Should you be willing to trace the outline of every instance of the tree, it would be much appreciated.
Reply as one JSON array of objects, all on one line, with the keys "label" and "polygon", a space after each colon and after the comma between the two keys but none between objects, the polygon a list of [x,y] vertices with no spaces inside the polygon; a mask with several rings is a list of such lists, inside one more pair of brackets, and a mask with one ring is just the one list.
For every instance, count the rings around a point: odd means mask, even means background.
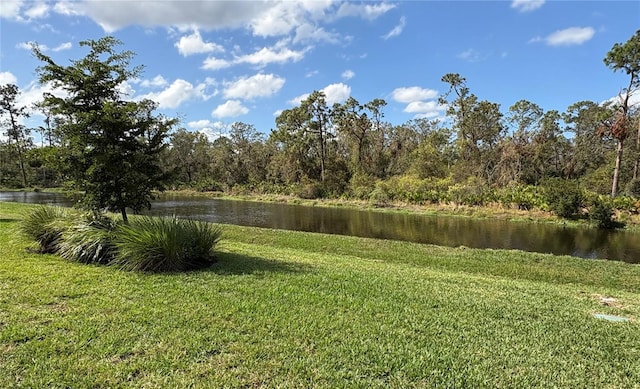
[{"label": "tree", "polygon": [[208,155],[209,143],[207,138],[204,134],[190,132],[182,127],[170,136],[170,141],[171,147],[167,154],[171,169],[175,174],[178,181],[185,182],[190,185],[202,178],[203,172],[206,168],[208,161]]},{"label": "tree", "polygon": [[[612,188],[612,197],[617,194],[620,169],[625,139],[629,136],[629,130],[628,126],[630,111],[630,99],[632,95],[640,86],[640,29],[625,43],[616,43],[607,54],[603,61],[605,65],[615,72],[622,70],[629,76],[629,85],[620,92],[618,106],[619,111],[610,126],[604,128],[604,132],[612,136],[617,140],[616,165],[614,172]],[[638,175],[638,170],[640,166],[640,155],[637,155],[634,170],[634,180]],[[640,150],[640,129],[637,130],[636,144]]]},{"label": "tree", "polygon": [[277,129],[272,135],[287,151],[288,156],[295,159],[291,164],[294,169],[312,179],[316,178],[315,170],[319,170],[319,181],[324,183],[326,178],[327,142],[334,135],[330,132],[331,124],[331,110],[327,106],[324,93],[320,91],[314,91],[297,107],[283,111],[276,119]]},{"label": "tree", "polygon": [[[459,150],[461,174],[474,175],[485,178],[489,182],[493,181],[498,159],[498,147],[504,131],[502,123],[502,116],[498,104],[487,101],[478,101],[477,97],[469,92],[465,79],[458,74],[449,74],[443,76],[442,81],[449,84],[449,91],[439,98],[439,103],[448,105],[447,114],[453,118],[453,124],[457,136],[456,140]],[[451,103],[446,100],[453,92],[455,96]]]},{"label": "tree", "polygon": [[533,134],[532,143],[534,154],[535,167],[537,174],[537,179],[539,180],[550,177],[562,177],[566,176],[566,164],[570,150],[570,143],[563,135],[559,123],[561,116],[557,110],[552,110],[544,113],[540,120],[540,128]]},{"label": "tree", "polygon": [[598,136],[598,129],[602,124],[603,119],[607,117],[609,108],[600,104],[590,101],[581,101],[575,103],[568,107],[563,117],[563,121],[567,124],[566,130],[573,133],[572,142],[573,147],[570,168],[570,176],[576,178],[591,173],[600,168],[606,165],[608,156],[612,152],[614,145],[609,141]]},{"label": "tree", "polygon": [[17,153],[23,187],[27,187],[28,183],[25,165],[25,156],[27,149],[31,142],[29,135],[30,131],[27,127],[20,123],[20,118],[28,118],[29,114],[26,111],[26,107],[19,107],[17,104],[17,98],[19,94],[19,90],[17,86],[12,84],[0,85],[0,115],[5,118],[0,123],[1,126],[5,128],[5,135],[13,144]]},{"label": "tree", "polygon": [[534,165],[534,152],[532,142],[533,133],[539,128],[540,122],[543,115],[543,109],[536,104],[525,100],[520,100],[509,108],[507,119],[512,128],[511,135],[504,140],[501,149],[501,155],[499,163],[499,180],[505,184],[512,182],[519,182],[531,184],[537,181]]},{"label": "tree", "polygon": [[264,180],[266,176],[266,167],[268,162],[265,157],[267,156],[263,141],[263,136],[253,125],[241,122],[234,122],[231,126],[229,133],[229,137],[233,146],[233,164],[229,168],[232,170],[235,183],[241,184],[254,183]]},{"label": "tree", "polygon": [[84,205],[95,211],[106,209],[119,212],[127,223],[127,207],[137,212],[150,206],[154,190],[164,190],[164,176],[160,168],[160,155],[166,147],[165,140],[168,132],[177,121],[153,114],[158,105],[148,99],[138,102],[126,101],[119,88],[126,81],[139,76],[142,67],[128,68],[134,54],[130,51],[117,52],[115,47],[123,43],[112,37],[105,37],[97,40],[81,41],[80,45],[89,49],[89,53],[82,59],[71,61],[71,66],[63,66],[56,63],[36,46],[32,49],[35,55],[44,64],[36,70],[41,83],[51,82],[54,87],[63,89],[66,93],[64,98],[49,94],[44,96],[43,105],[50,109],[51,113],[66,118],[58,127],[65,146],[64,157],[69,170],[69,174],[77,188],[84,191]]},{"label": "tree", "polygon": [[443,178],[447,175],[455,157],[454,150],[451,143],[451,131],[447,128],[441,127],[439,121],[422,118],[411,120],[402,127],[406,127],[417,133],[419,142],[415,149],[409,150],[411,154],[408,163],[410,163],[410,171],[422,178],[428,178],[432,177]]},{"label": "tree", "polygon": [[380,132],[382,125],[382,119],[384,115],[381,109],[388,103],[381,99],[375,99],[363,105],[358,102],[355,98],[350,97],[342,104],[335,103],[332,109],[333,121],[341,142],[345,147],[347,151],[345,158],[348,162],[350,172],[354,175],[370,176],[376,173],[374,161],[378,159],[373,155],[372,150],[376,139],[375,134]]}]

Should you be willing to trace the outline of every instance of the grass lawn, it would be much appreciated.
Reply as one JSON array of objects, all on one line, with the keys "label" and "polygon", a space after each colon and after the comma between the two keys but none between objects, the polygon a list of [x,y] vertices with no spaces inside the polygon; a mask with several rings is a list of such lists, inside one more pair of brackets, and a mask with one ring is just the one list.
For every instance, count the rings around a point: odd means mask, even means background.
[{"label": "grass lawn", "polygon": [[[509,251],[444,248],[410,243],[231,226],[226,226],[216,265],[204,271],[168,274],[129,273],[112,268],[71,263],[55,256],[28,253],[28,242],[15,234],[16,223],[29,206],[0,202],[0,387],[383,387],[632,387],[640,384],[640,265]],[[629,317],[629,322],[611,322],[593,317],[594,312]]]}]

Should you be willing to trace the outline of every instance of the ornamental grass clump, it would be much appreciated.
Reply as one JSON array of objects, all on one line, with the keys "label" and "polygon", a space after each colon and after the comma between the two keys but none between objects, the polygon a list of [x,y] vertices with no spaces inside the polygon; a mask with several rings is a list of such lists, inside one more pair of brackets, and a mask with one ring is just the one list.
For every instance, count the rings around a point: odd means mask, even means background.
[{"label": "ornamental grass clump", "polygon": [[210,266],[214,260],[214,249],[221,237],[222,232],[219,226],[213,224],[193,220],[162,217],[140,217],[132,220],[126,224],[119,225],[116,231],[115,245],[117,249],[116,259],[111,263],[125,270],[134,271],[160,272],[193,270]]},{"label": "ornamental grass clump", "polygon": [[65,230],[62,234],[58,252],[59,255],[69,260],[82,263],[107,264],[115,259],[115,231],[118,225],[116,221],[105,215],[97,214],[89,217]]},{"label": "ornamental grass clump", "polygon": [[74,223],[75,214],[68,209],[60,207],[48,206],[38,206],[32,210],[23,218],[19,224],[19,231],[37,242],[39,246],[38,252],[43,253],[56,253],[59,249],[63,233]]}]

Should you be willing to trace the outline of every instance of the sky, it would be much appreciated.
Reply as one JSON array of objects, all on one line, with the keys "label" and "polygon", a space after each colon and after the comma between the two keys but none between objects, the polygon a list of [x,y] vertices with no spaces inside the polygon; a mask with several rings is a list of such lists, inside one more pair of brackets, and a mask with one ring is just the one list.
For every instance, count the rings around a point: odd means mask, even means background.
[{"label": "sky", "polygon": [[[499,103],[503,113],[518,100],[526,99],[547,110],[565,111],[570,104],[585,100],[602,102],[616,96],[629,82],[628,75],[606,68],[602,60],[615,43],[625,43],[640,27],[640,1],[556,1],[534,0],[492,1],[345,1],[322,0],[298,1],[129,0],[0,0],[0,84],[13,83],[21,89],[20,105],[30,106],[52,87],[38,84],[35,68],[41,65],[30,50],[35,43],[58,64],[68,65],[88,52],[79,42],[111,35],[124,42],[120,49],[134,51],[133,66],[144,65],[143,73],[120,87],[131,100],[150,98],[159,104],[158,113],[180,118],[180,127],[207,134],[212,139],[226,132],[232,122],[239,121],[254,125],[257,130],[269,135],[278,113],[294,107],[315,89],[323,91],[330,106],[351,96],[363,104],[374,99],[385,99],[384,120],[397,125],[416,118],[443,118],[445,108],[436,101],[449,87],[440,80],[446,73],[458,73],[465,78],[470,91],[483,100]],[[42,124],[42,117],[35,111],[29,120],[34,128]]]}]

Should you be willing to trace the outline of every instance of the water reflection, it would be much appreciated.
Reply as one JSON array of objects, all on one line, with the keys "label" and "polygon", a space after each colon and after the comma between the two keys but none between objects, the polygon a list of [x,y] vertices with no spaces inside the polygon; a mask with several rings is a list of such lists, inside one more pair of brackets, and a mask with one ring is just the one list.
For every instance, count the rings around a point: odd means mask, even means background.
[{"label": "water reflection", "polygon": [[[640,241],[638,233],[623,231],[610,231],[582,228],[567,228],[557,225],[509,222],[502,220],[476,220],[462,217],[432,216],[398,213],[389,213],[339,208],[314,207],[297,205],[199,198],[174,195],[166,195],[154,203],[150,215],[174,215],[180,217],[190,217],[211,222],[303,231],[409,241],[455,247],[464,246],[476,248],[515,249],[547,253],[571,255],[586,258],[597,258],[616,259],[640,264]],[[68,205],[72,203],[61,194],[45,193],[0,192],[0,201],[12,201]]]}]

